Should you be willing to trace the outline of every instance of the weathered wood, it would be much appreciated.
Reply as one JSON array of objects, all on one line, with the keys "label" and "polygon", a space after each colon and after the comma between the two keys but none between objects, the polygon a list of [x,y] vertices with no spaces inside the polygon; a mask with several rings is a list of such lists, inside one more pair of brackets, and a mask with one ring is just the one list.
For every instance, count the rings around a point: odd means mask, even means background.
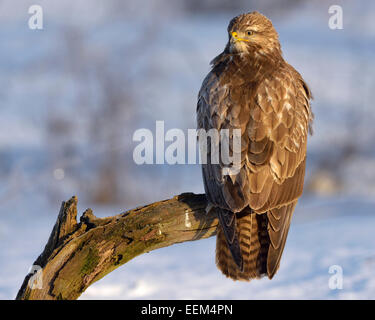
[{"label": "weathered wood", "polygon": [[39,266],[40,287],[31,284],[36,280],[34,274],[30,273],[26,276],[16,298],[23,300],[50,299],[77,299],[90,285],[115,269],[141,254],[177,243],[208,238],[216,233],[217,222],[216,213],[212,210],[206,214],[207,201],[205,195],[196,195],[192,193],[185,193],[168,200],[158,202],[128,211],[115,216],[104,218],[96,218],[90,209],[86,210],[77,224],[77,197],[72,197],[69,201],[63,202],[55,225],[43,252],[33,264]]}]

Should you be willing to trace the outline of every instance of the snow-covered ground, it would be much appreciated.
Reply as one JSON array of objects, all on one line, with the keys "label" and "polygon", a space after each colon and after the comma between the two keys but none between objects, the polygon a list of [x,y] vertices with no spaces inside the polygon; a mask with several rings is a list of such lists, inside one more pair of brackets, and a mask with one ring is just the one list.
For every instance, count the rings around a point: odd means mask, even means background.
[{"label": "snow-covered ground", "polygon": [[[375,295],[375,239],[374,235],[375,223],[375,201],[341,198],[328,198],[324,200],[310,199],[303,199],[297,207],[292,223],[279,271],[271,281],[265,278],[247,283],[234,282],[221,275],[214,263],[215,238],[180,244],[154,251],[136,258],[108,275],[87,289],[80,299],[374,299]],[[4,209],[12,211],[12,215],[1,219],[0,242],[0,299],[10,299],[14,298],[32,262],[41,252],[57,216],[45,213],[51,210],[58,213],[58,206],[47,208],[35,199],[32,207],[14,202]],[[330,289],[329,285],[330,279],[334,274],[329,273],[330,266],[341,266],[343,273],[343,289]],[[98,215],[109,214],[99,210]],[[83,207],[78,205],[82,213]]]},{"label": "snow-covered ground", "polygon": [[[87,13],[88,0],[59,2],[39,1],[45,10],[45,29],[39,33],[28,30],[25,18],[30,1],[24,0],[16,2],[7,0],[0,3],[0,61],[0,96],[2,103],[0,110],[0,299],[14,298],[31,264],[42,251],[57,216],[61,201],[76,193],[80,199],[79,213],[90,206],[98,216],[112,215],[135,206],[167,198],[182,192],[203,192],[199,166],[136,166],[132,162],[131,136],[137,126],[153,129],[157,120],[165,120],[166,128],[194,128],[196,96],[203,78],[209,69],[208,62],[223,49],[226,39],[226,26],[233,13],[191,16],[169,12],[154,21],[154,41],[142,51],[133,65],[126,60],[126,43],[133,41],[151,11],[157,8],[157,1],[137,15],[132,13],[125,18],[116,15],[109,5],[95,6]],[[273,280],[263,279],[247,283],[232,282],[221,275],[214,264],[215,238],[176,245],[140,256],[93,285],[82,295],[81,299],[192,299],[284,299],[375,299],[375,236],[375,143],[375,116],[371,95],[375,88],[373,54],[375,50],[375,3],[367,1],[337,1],[344,9],[344,30],[329,30],[328,25],[328,5],[305,4],[286,16],[277,16],[273,21],[279,33],[285,58],[300,71],[309,84],[314,94],[315,134],[309,141],[308,176],[313,175],[315,169],[350,140],[354,141],[356,153],[341,163],[337,163],[340,187],[331,194],[324,196],[304,195],[295,212],[280,269]],[[65,58],[71,53],[64,45],[64,34],[70,27],[84,38],[83,56],[104,56],[116,66],[122,63],[130,65],[131,88],[138,100],[137,107],[141,119],[122,126],[123,158],[129,163],[124,181],[133,181],[132,189],[143,198],[129,198],[122,204],[99,207],[87,200],[81,185],[74,180],[74,172],[88,172],[101,151],[99,146],[92,147],[79,112],[80,105],[72,98],[85,80],[72,78]],[[54,162],[50,162],[50,153],[61,146],[51,144],[44,126],[48,114],[69,114],[77,111],[74,121],[82,121],[67,140],[74,139],[85,157],[74,161],[75,171],[66,170],[63,178],[56,178]],[[330,277],[329,268],[336,265],[343,269],[343,289],[333,290],[329,286]],[[148,77],[142,68],[156,71]],[[137,6],[130,7],[136,14]],[[56,189],[59,193],[51,198]]]},{"label": "snow-covered ground", "polygon": [[[216,268],[214,261],[215,239],[210,239],[181,244],[155,251],[134,260],[109,275],[87,289],[80,299],[145,299],[149,298],[172,299],[375,299],[375,278],[373,272],[375,268],[375,238],[373,234],[375,226],[374,202],[364,202],[343,200],[338,202],[315,203],[310,205],[305,202],[298,206],[293,221],[279,271],[271,281],[265,278],[247,283],[234,282],[224,277]],[[329,282],[333,274],[328,272],[331,266],[341,266],[343,273],[343,289],[330,289]]]}]

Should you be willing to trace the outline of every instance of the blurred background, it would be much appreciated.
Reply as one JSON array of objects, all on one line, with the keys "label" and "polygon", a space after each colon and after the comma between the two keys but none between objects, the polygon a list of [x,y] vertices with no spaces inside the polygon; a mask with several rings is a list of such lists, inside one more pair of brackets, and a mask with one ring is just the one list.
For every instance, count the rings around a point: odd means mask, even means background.
[{"label": "blurred background", "polygon": [[[303,76],[310,86],[315,98],[312,105],[315,115],[314,134],[309,141],[305,192],[296,209],[279,272],[272,281],[264,279],[247,283],[235,283],[221,275],[214,263],[215,238],[176,245],[143,255],[116,270],[89,288],[80,299],[338,299],[375,299],[375,236],[375,112],[371,98],[375,90],[375,3],[368,1],[308,1],[289,0],[267,1],[245,0],[233,2],[221,0],[138,1],[38,0],[43,9],[43,30],[30,30],[28,9],[35,1],[17,0],[0,0],[0,299],[13,299],[35,259],[42,251],[54,224],[62,201],[78,195],[80,213],[89,206],[97,216],[113,215],[137,206],[168,198],[183,192],[204,193],[199,165],[136,165],[133,160],[133,149],[138,144],[132,141],[134,130],[147,127],[154,133],[156,120],[165,120],[165,130],[195,128],[196,99],[202,80],[208,72],[211,59],[223,50],[227,39],[226,27],[231,18],[240,13],[257,10],[269,17],[279,33],[284,56]],[[331,30],[328,25],[330,5],[342,5],[344,30]],[[329,289],[329,267],[339,265],[343,271],[343,290]]]}]

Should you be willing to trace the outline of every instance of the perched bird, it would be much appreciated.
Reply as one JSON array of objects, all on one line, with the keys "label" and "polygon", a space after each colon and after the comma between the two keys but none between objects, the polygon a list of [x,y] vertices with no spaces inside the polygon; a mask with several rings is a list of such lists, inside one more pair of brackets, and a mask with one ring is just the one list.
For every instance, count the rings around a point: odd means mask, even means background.
[{"label": "perched bird", "polygon": [[294,209],[303,190],[305,167],[307,136],[311,129],[313,114],[310,107],[312,96],[309,88],[299,73],[283,59],[277,32],[268,18],[257,12],[238,15],[229,22],[228,30],[229,39],[224,51],[211,61],[212,69],[204,80],[198,96],[197,111],[197,127],[207,131],[211,129],[241,129],[241,160],[239,172],[227,175],[223,173],[224,164],[221,160],[217,163],[210,162],[211,148],[207,147],[207,163],[202,165],[204,185],[209,204],[218,212],[219,222],[216,247],[216,264],[223,274],[232,279],[247,281],[267,275],[271,279],[278,270]]}]

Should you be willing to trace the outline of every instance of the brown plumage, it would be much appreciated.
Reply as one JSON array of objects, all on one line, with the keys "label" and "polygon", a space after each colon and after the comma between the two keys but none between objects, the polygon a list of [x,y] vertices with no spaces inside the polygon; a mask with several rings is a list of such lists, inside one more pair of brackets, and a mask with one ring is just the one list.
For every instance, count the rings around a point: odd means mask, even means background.
[{"label": "brown plumage", "polygon": [[[299,73],[283,59],[277,33],[269,19],[257,12],[239,15],[232,19],[228,27],[229,40],[223,52],[212,61],[212,70],[205,78],[198,96],[197,113],[198,128],[207,130],[214,129],[241,129],[241,164],[238,174],[224,175],[222,169],[224,165],[222,160],[218,165],[210,162],[211,148],[207,148],[208,162],[202,166],[204,184],[208,201],[216,208],[220,221],[217,234],[216,261],[218,268],[227,276],[235,280],[249,280],[266,275],[271,279],[278,269],[285,244],[293,212],[298,200],[302,193],[304,180],[307,136],[313,117],[310,107],[311,92]],[[234,146],[230,145],[231,153]]]}]

